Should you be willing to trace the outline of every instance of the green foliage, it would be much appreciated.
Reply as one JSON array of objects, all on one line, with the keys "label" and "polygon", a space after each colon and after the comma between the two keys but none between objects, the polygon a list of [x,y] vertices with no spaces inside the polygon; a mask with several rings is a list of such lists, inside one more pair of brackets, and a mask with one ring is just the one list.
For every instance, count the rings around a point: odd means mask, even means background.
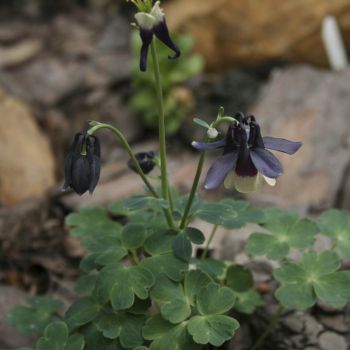
[{"label": "green foliage", "polygon": [[7,322],[16,328],[18,332],[26,336],[41,335],[48,324],[56,319],[55,314],[58,311],[62,308],[63,304],[61,301],[53,299],[48,297],[42,296],[38,296],[36,297],[32,297],[27,300],[29,306],[19,306],[11,310],[6,316]]},{"label": "green foliage", "polygon": [[350,271],[338,271],[340,267],[340,261],[338,257],[334,252],[327,251],[318,254],[314,252],[304,253],[300,264],[289,262],[284,263],[280,268],[275,271],[274,276],[283,284],[276,290],[276,296],[280,303],[286,307],[299,309],[302,310],[310,307],[316,303],[317,297],[326,304],[338,307],[344,306],[350,299]]},{"label": "green foliage", "polygon": [[247,251],[251,256],[266,255],[269,259],[276,260],[286,257],[287,256],[291,248],[304,249],[311,247],[313,245],[315,235],[318,231],[317,225],[308,219],[300,218],[297,214],[279,211],[274,209],[265,211],[265,222],[261,225],[268,233],[255,233],[250,236],[247,245]]},{"label": "green foliage", "polygon": [[330,210],[323,213],[317,222],[320,230],[320,233],[329,237],[333,240],[335,246],[337,251],[345,258],[349,260],[350,258],[350,216],[348,212],[341,210]]},{"label": "green foliage", "polygon": [[[178,350],[187,349],[202,350],[209,344],[216,349],[234,336],[239,324],[229,313],[232,309],[245,314],[251,314],[265,302],[254,288],[253,275],[247,267],[228,261],[192,257],[193,245],[203,244],[205,240],[204,233],[193,227],[183,229],[169,228],[163,217],[164,204],[162,200],[155,200],[146,195],[142,195],[112,203],[109,208],[112,214],[123,216],[126,224],[122,225],[112,220],[107,209],[96,207],[85,208],[68,216],[66,221],[74,236],[79,237],[87,250],[87,255],[80,264],[84,272],[77,282],[76,290],[81,296],[67,311],[63,321],[57,321],[55,315],[62,303],[43,297],[30,298],[28,307],[19,307],[10,312],[6,319],[23,333],[29,335],[44,333],[37,343],[37,350],[53,349],[62,350],[93,350],[97,349],[118,350]],[[258,210],[250,207],[247,202],[226,199],[215,204],[196,200],[190,215],[191,219],[197,217],[209,223],[231,229],[240,228],[252,222],[262,230],[249,236],[246,249],[253,256],[264,255],[273,260],[278,259],[281,266],[274,271],[274,276],[280,284],[275,293],[277,300],[285,307],[303,310],[314,305],[318,300],[328,305],[342,307],[350,300],[350,271],[341,270],[341,261],[336,252],[347,258],[349,216],[346,212],[333,210],[325,212],[315,223],[296,214],[274,209]],[[334,251],[313,252],[312,248],[318,231],[333,241]],[[174,193],[175,212],[181,219],[187,198]],[[301,251],[301,261],[288,258],[291,248]]]},{"label": "green foliage", "polygon": [[94,294],[101,305],[105,305],[108,301],[111,303],[113,310],[117,311],[120,310],[125,310],[131,307],[134,303],[136,296],[143,300],[148,298],[149,290],[154,283],[154,278],[151,272],[141,267],[136,266],[134,267],[127,267],[121,264],[116,263],[105,266],[100,272],[97,280]]},{"label": "green foliage", "polygon": [[[186,115],[192,106],[191,93],[183,87],[185,82],[201,73],[203,68],[203,60],[199,55],[191,54],[191,50],[193,43],[190,37],[182,35],[173,35],[174,40],[181,48],[181,60],[170,61],[168,58],[169,53],[169,49],[162,44],[157,42],[159,56],[160,70],[162,76],[162,80],[164,97],[164,104],[167,128],[167,131],[170,135],[176,133],[180,127]],[[147,72],[140,72],[139,67],[139,62],[135,59],[133,66],[132,77],[133,86],[135,91],[130,101],[130,105],[134,110],[142,115],[142,120],[145,125],[152,129],[156,129],[158,124],[157,113],[154,108],[157,104],[156,94],[154,92],[152,62],[149,58]],[[138,58],[141,45],[141,41],[137,32],[133,32],[131,39],[133,51],[138,54],[134,56]]]},{"label": "green foliage", "polygon": [[69,331],[68,327],[65,323],[61,321],[56,322],[52,323],[46,327],[43,337],[40,338],[37,344],[37,350],[83,350],[85,343],[84,337],[80,334],[76,333],[69,336]]},{"label": "green foliage", "polygon": [[260,223],[264,218],[263,211],[251,208],[247,202],[227,198],[215,203],[202,202],[199,207],[196,214],[203,220],[209,223],[217,225],[222,226],[228,229],[236,229],[240,228],[244,226],[248,223]]}]

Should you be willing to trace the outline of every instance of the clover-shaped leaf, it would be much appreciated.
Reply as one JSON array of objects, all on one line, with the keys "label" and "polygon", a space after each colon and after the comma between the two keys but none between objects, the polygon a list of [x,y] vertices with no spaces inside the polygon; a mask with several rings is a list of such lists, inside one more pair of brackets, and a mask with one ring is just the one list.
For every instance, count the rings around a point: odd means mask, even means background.
[{"label": "clover-shaped leaf", "polygon": [[190,271],[185,278],[184,287],[180,284],[169,280],[164,274],[160,274],[157,278],[156,282],[151,292],[153,298],[162,305],[161,310],[161,314],[163,318],[175,324],[183,321],[189,317],[191,313],[191,306],[194,306],[194,301],[196,296],[200,291],[202,289],[211,282],[210,277],[201,271]]},{"label": "clover-shaped leaf", "polygon": [[318,231],[316,224],[305,218],[300,219],[298,215],[291,213],[279,212],[275,212],[275,215],[269,217],[262,226],[263,226],[267,233],[254,233],[249,237],[246,249],[249,254],[253,256],[266,255],[269,259],[277,260],[287,256],[291,248],[305,249],[313,245],[315,235]]},{"label": "clover-shaped leaf", "polygon": [[197,316],[193,316],[188,323],[188,331],[192,336],[194,341],[199,344],[207,344],[209,343],[215,346],[221,346],[226,341],[232,338],[239,324],[236,320],[228,316],[222,314],[226,312],[232,308],[235,302],[235,295],[229,288],[220,286],[211,282],[198,293],[196,301],[197,309],[201,315]]},{"label": "clover-shaped leaf", "polygon": [[209,275],[214,281],[220,281],[224,279],[226,275],[227,265],[224,261],[220,260],[218,260],[207,258],[209,259],[192,259],[191,261],[195,264],[196,264],[197,268]]},{"label": "clover-shaped leaf", "polygon": [[201,348],[193,342],[187,330],[187,323],[185,322],[175,325],[163,319],[160,315],[156,315],[148,320],[145,325],[143,329],[143,335],[146,340],[152,341],[150,346],[150,350],[183,350],[185,349],[198,350]]},{"label": "clover-shaped leaf", "polygon": [[335,245],[338,252],[345,258],[350,259],[350,217],[349,213],[344,210],[337,210],[333,209],[325,212],[321,215],[317,223],[319,227],[321,234],[328,236],[335,240],[336,244]]},{"label": "clover-shaped leaf", "polygon": [[319,254],[313,252],[305,253],[300,264],[288,262],[275,271],[274,276],[283,284],[276,290],[276,296],[280,303],[286,307],[303,310],[315,304],[318,297],[325,304],[338,307],[344,306],[350,299],[350,271],[337,271],[340,266],[340,261],[338,257],[334,252],[329,251],[325,251]]},{"label": "clover-shaped leaf", "polygon": [[243,266],[239,265],[232,265],[228,267],[226,274],[226,281],[225,285],[226,285],[234,291],[237,292],[243,292],[247,291],[252,288],[254,282],[253,281],[253,277],[251,273],[248,269]]},{"label": "clover-shaped leaf", "polygon": [[209,276],[209,275],[199,270],[192,270],[190,271],[189,271],[185,278],[184,283],[184,292],[188,301],[189,305],[193,306],[195,305],[195,301],[198,294],[203,288],[207,287],[212,280]]},{"label": "clover-shaped leaf", "polygon": [[258,292],[253,289],[243,292],[235,292],[236,300],[236,302],[234,308],[238,311],[245,314],[252,314],[258,306],[263,306],[265,303],[261,296]]},{"label": "clover-shaped leaf", "polygon": [[71,305],[67,311],[65,315],[68,324],[71,328],[75,328],[83,325],[90,322],[96,317],[100,310],[100,306],[93,298],[89,297],[85,297],[80,299]]},{"label": "clover-shaped leaf", "polygon": [[[85,346],[84,350],[95,350],[99,349],[104,350],[123,350],[124,348],[120,346],[119,339],[108,339],[104,337],[102,332],[98,329],[94,323],[90,323],[82,328],[81,331],[83,333],[85,340]],[[70,349],[73,350],[75,349]]]},{"label": "clover-shaped leaf", "polygon": [[123,245],[126,249],[136,249],[142,246],[146,238],[147,234],[147,230],[144,225],[140,224],[132,223],[125,225],[122,230],[121,236]]},{"label": "clover-shaped leaf", "polygon": [[58,321],[52,323],[45,328],[44,335],[38,341],[37,346],[37,350],[83,350],[85,342],[84,337],[80,334],[74,334],[68,337],[68,328],[66,324],[62,321]]},{"label": "clover-shaped leaf", "polygon": [[226,287],[221,287],[215,283],[211,283],[200,291],[197,297],[197,308],[199,312],[203,315],[209,315],[222,314],[226,312],[232,308],[235,301],[235,297],[233,293],[230,288]]},{"label": "clover-shaped leaf", "polygon": [[73,236],[80,237],[92,236],[96,235],[100,236],[109,235],[116,236],[120,235],[120,233],[122,226],[118,223],[113,221],[108,217],[108,213],[106,209],[98,206],[88,207],[82,208],[76,213],[69,214],[66,218],[65,222],[71,229],[71,233]]},{"label": "clover-shaped leaf", "polygon": [[96,274],[86,274],[88,275],[83,275],[79,277],[75,285],[75,291],[79,294],[84,296],[88,296],[92,294],[95,287],[96,282],[98,275]]},{"label": "clover-shaped leaf", "polygon": [[104,235],[100,235],[98,234],[83,238],[82,242],[85,247],[94,255],[94,262],[98,265],[106,265],[112,263],[117,262],[124,258],[127,254],[127,250],[123,247],[120,238],[114,233],[107,233]]},{"label": "clover-shaped leaf", "polygon": [[205,221],[213,224],[222,226],[229,229],[235,229],[240,228],[244,226],[248,223],[259,223],[263,220],[264,216],[261,210],[251,208],[247,202],[235,200],[227,198],[219,202],[215,203],[202,202],[197,212],[198,217]]},{"label": "clover-shaped leaf", "polygon": [[142,330],[146,319],[145,316],[135,315],[130,314],[126,312],[120,312],[116,313],[110,312],[103,312],[98,318],[95,322],[96,327],[101,331],[106,338],[111,339],[115,339],[119,338],[120,344],[124,347],[128,349],[133,348],[142,344],[143,343]]},{"label": "clover-shaped leaf", "polygon": [[176,231],[172,230],[162,230],[149,236],[145,242],[144,247],[145,251],[152,256],[148,257],[141,261],[140,266],[152,272],[153,275],[156,276],[161,273],[166,274],[171,279],[175,281],[182,281],[184,274],[188,269],[188,264],[182,260],[179,259],[174,256],[172,250],[173,243],[176,238]]},{"label": "clover-shaped leaf", "polygon": [[35,296],[37,297],[32,297],[27,300],[29,306],[20,306],[16,307],[9,312],[6,316],[6,321],[17,329],[18,332],[22,334],[27,336],[38,335],[42,334],[45,328],[50,322],[54,320],[54,315],[57,311],[63,307],[63,303],[61,301],[57,300],[44,296]]},{"label": "clover-shaped leaf", "polygon": [[161,210],[159,209],[166,209],[170,206],[169,205],[168,201],[162,199],[144,195],[137,195],[127,198],[129,199],[124,200],[124,207],[130,210],[138,210],[146,207],[150,207],[154,210],[155,209]]},{"label": "clover-shaped leaf", "polygon": [[173,251],[175,256],[184,261],[187,262],[190,260],[192,253],[192,243],[201,244],[206,240],[203,234],[199,229],[189,227],[179,232],[174,240],[172,245]]},{"label": "clover-shaped leaf", "polygon": [[196,316],[192,317],[188,324],[188,331],[192,336],[194,341],[199,344],[207,344],[209,343],[217,347],[222,345],[226,341],[230,339],[234,336],[235,331],[239,328],[239,323],[234,319],[228,316],[224,315],[209,315],[207,316]]},{"label": "clover-shaped leaf", "polygon": [[189,302],[186,297],[184,293],[182,285],[174,282],[170,280],[164,274],[160,274],[157,278],[155,285],[152,289],[151,294],[152,298],[158,302],[162,305],[161,310],[161,314],[163,318],[169,321],[174,324],[179,323],[188,318],[191,313],[191,308]]},{"label": "clover-shaped leaf", "polygon": [[149,271],[139,266],[129,267],[119,264],[112,264],[106,266],[100,271],[95,290],[95,294],[98,300],[102,305],[110,301],[114,310],[124,310],[129,308],[134,304],[135,296],[143,300],[148,298],[148,292],[154,283],[154,277]]}]

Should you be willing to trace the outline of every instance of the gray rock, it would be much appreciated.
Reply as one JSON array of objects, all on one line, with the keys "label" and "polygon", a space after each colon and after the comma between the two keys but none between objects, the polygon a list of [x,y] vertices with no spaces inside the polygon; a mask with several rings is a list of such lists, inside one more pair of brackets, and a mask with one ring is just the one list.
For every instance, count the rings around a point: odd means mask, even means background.
[{"label": "gray rock", "polygon": [[307,343],[311,345],[312,344],[317,344],[318,338],[318,336],[323,329],[323,326],[313,317],[307,314],[306,314],[302,316],[302,319],[305,325],[305,329],[304,331],[307,339]]},{"label": "gray rock", "polygon": [[347,350],[348,348],[348,344],[345,338],[342,336],[332,332],[324,332],[320,337],[319,339],[319,343],[321,350]]},{"label": "gray rock", "polygon": [[288,328],[290,330],[295,333],[301,333],[304,329],[304,322],[302,322],[301,315],[300,313],[294,313],[286,317],[282,320],[282,324]]}]

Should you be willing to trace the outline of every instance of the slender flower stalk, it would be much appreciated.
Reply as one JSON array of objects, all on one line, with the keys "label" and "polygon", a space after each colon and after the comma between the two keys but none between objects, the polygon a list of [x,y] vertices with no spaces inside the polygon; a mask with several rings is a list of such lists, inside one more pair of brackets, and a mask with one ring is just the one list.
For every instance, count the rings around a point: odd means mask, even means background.
[{"label": "slender flower stalk", "polygon": [[210,235],[203,251],[201,255],[200,259],[203,260],[206,258],[208,253],[209,247],[214,238],[218,228],[218,225],[214,225],[212,231]]},{"label": "slender flower stalk", "polygon": [[[139,164],[139,163],[129,144],[122,133],[116,128],[108,124],[99,123],[90,129],[89,129],[87,133],[89,135],[93,135],[97,131],[101,129],[108,129],[112,131],[116,135],[127,152],[129,156],[133,163],[134,168],[140,176],[143,181],[150,192],[155,198],[159,198],[158,194],[147,178]],[[170,209],[164,209],[164,213],[167,221],[170,227],[174,226]]]},{"label": "slender flower stalk", "polygon": [[159,124],[159,141],[161,168],[161,182],[162,194],[163,198],[169,202],[171,212],[173,212],[171,194],[169,189],[169,185],[167,169],[166,141],[165,118],[164,108],[163,95],[161,80],[161,76],[159,67],[159,63],[156,49],[154,40],[151,44],[151,51],[153,63],[155,83],[157,95],[158,108],[159,116],[158,120]]},{"label": "slender flower stalk", "polygon": [[188,217],[196,194],[199,182],[202,172],[206,156],[206,151],[202,151],[200,155],[200,156],[195,176],[191,190],[185,209],[180,225],[180,229],[184,229],[186,226]]},{"label": "slender flower stalk", "polygon": [[252,350],[256,350],[260,348],[262,346],[266,339],[269,334],[270,334],[277,324],[280,318],[284,311],[285,310],[283,306],[280,306],[276,313],[271,320],[264,332],[259,338],[256,342],[251,349]]}]

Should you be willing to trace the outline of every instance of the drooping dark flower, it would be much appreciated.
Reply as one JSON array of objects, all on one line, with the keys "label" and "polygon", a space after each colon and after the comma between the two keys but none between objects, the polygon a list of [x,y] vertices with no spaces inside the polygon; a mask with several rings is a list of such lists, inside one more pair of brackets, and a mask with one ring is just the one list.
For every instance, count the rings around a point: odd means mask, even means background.
[{"label": "drooping dark flower", "polygon": [[276,185],[276,179],[282,174],[283,170],[280,162],[268,149],[278,151],[289,154],[294,154],[302,146],[302,142],[295,142],[279,138],[261,136],[260,127],[256,121],[254,116],[241,113],[237,113],[235,117],[238,122],[230,125],[225,138],[211,143],[192,142],[192,146],[199,150],[211,150],[219,148],[223,148],[223,155],[216,160],[209,170],[205,182],[205,189],[215,189],[223,183],[227,189],[234,187],[241,193],[252,192],[258,190],[263,182],[263,180],[271,186]]},{"label": "drooping dark flower", "polygon": [[[135,154],[136,160],[137,158],[138,163],[142,170],[144,174],[148,174],[149,173],[153,170],[155,166],[155,162],[154,159],[155,155],[152,151],[150,152],[143,152]],[[137,172],[137,170],[132,159],[129,159],[128,163],[128,167],[132,170],[136,172]]]},{"label": "drooping dark flower", "polygon": [[172,59],[176,59],[181,55],[179,48],[175,45],[170,36],[166,22],[164,13],[160,7],[160,1],[156,1],[150,13],[144,12],[138,12],[135,16],[135,18],[140,30],[140,35],[142,42],[141,52],[140,57],[140,71],[146,71],[147,67],[147,62],[149,47],[152,41],[154,35],[168,47],[174,51],[174,55],[167,58]]},{"label": "drooping dark flower", "polygon": [[77,133],[75,137],[65,161],[65,167],[64,171],[65,179],[63,190],[66,190],[71,187],[77,194],[81,195],[88,191],[92,194],[98,182],[100,175],[100,145],[97,137],[83,133]]}]

